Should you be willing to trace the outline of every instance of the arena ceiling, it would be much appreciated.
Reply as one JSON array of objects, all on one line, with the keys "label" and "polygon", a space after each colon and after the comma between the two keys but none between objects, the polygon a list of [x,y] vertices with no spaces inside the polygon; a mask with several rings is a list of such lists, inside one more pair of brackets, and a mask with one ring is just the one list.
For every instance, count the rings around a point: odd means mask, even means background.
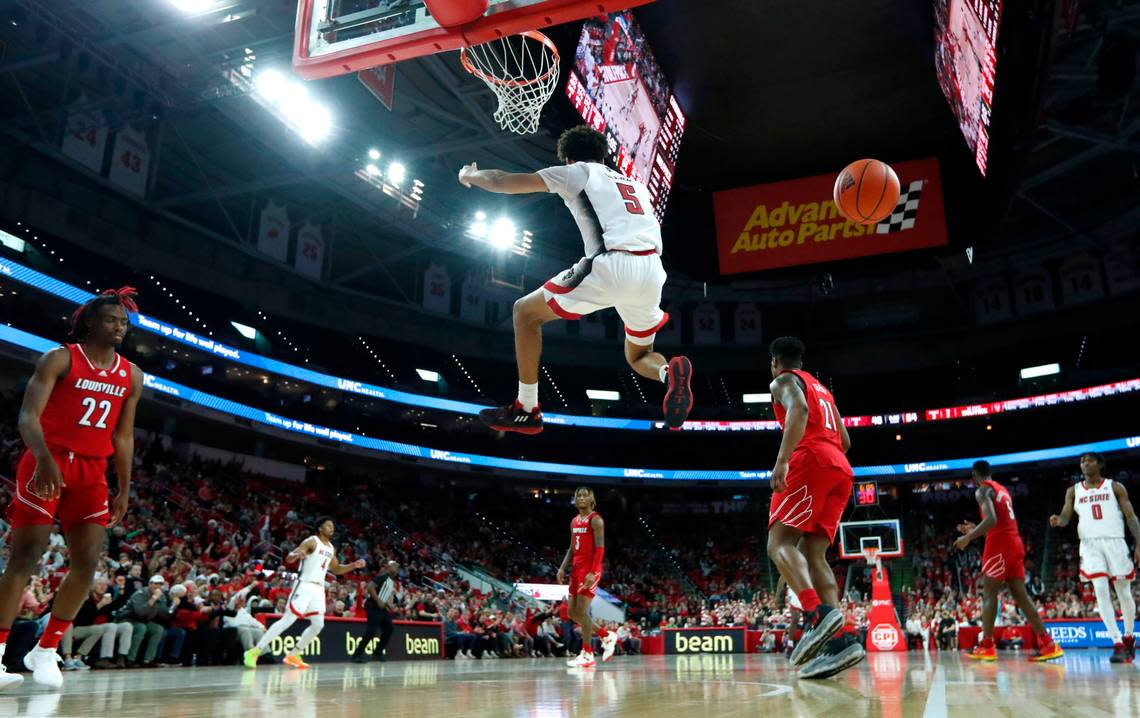
[{"label": "arena ceiling", "polygon": [[[398,66],[394,110],[385,110],[352,75],[311,83],[312,95],[332,107],[336,130],[320,147],[308,146],[225,77],[251,61],[255,68],[289,65],[296,5],[290,0],[227,0],[205,15],[187,16],[168,2],[126,3],[109,0],[34,2],[1,1],[0,132],[9,155],[30,151],[55,157],[67,109],[82,101],[105,107],[118,119],[146,125],[156,141],[156,173],[144,209],[202,229],[217,241],[246,241],[261,203],[270,198],[286,203],[297,218],[325,222],[332,230],[331,283],[396,299],[414,298],[414,279],[428,256],[476,257],[476,249],[461,237],[462,225],[476,207],[505,209],[536,235],[536,265],[562,267],[581,252],[575,229],[551,197],[481,198],[455,184],[454,171],[464,162],[528,171],[552,162],[554,134],[576,118],[559,94],[549,103],[540,133],[525,139],[501,132],[492,120],[493,99],[480,82],[464,74],[453,54],[408,61]],[[689,120],[666,227],[669,269],[676,279],[716,280],[710,190],[832,171],[859,155],[893,160],[938,154],[958,184],[954,200],[967,214],[974,198],[993,190],[977,178],[934,77],[930,3],[910,0],[869,0],[860,3],[661,0],[636,11],[666,73],[672,78]],[[1140,16],[1136,2],[1083,2],[1081,14],[1055,43],[1050,72],[1041,87],[1042,127],[1026,141],[1025,154],[991,230],[952,221],[953,250],[988,242],[993,257],[1069,242],[1094,246],[1109,234],[1125,231],[1137,188],[1135,80],[1107,94],[1099,83],[1106,40],[1134,51]],[[426,186],[424,203],[416,219],[352,175],[373,146],[402,161]],[[928,253],[843,265],[834,271],[865,274],[937,265],[940,255]],[[567,57],[576,42],[576,25],[551,32]],[[777,281],[806,281],[819,267],[772,277]]]}]

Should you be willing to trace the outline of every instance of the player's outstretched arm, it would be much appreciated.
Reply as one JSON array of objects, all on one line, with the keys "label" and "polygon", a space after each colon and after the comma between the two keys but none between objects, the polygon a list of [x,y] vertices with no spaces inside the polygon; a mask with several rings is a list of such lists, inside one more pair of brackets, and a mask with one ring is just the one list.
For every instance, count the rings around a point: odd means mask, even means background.
[{"label": "player's outstretched arm", "polygon": [[791,456],[803,437],[808,422],[808,405],[802,389],[792,375],[785,374],[776,378],[770,386],[773,402],[779,402],[784,407],[786,414],[782,440],[770,481],[772,490],[778,493],[786,489],[786,477]]},{"label": "player's outstretched arm", "polygon": [[37,465],[35,490],[37,494],[46,498],[57,498],[61,490],[62,477],[46,443],[40,419],[56,383],[70,368],[70,353],[65,347],[57,347],[43,354],[37,362],[34,373],[27,385],[18,417],[18,429],[24,443],[35,459]]},{"label": "player's outstretched arm", "polygon": [[474,186],[487,191],[504,194],[545,193],[549,191],[544,180],[537,173],[510,173],[499,170],[479,170],[474,162],[460,169],[458,176],[459,183],[468,188]]},{"label": "player's outstretched arm", "polygon": [[334,575],[339,576],[353,571],[357,569],[365,567],[366,563],[365,559],[360,559],[348,564],[341,564],[335,555],[334,555],[327,570]]},{"label": "player's outstretched arm", "polygon": [[1064,506],[1060,515],[1054,515],[1050,517],[1049,521],[1050,527],[1064,527],[1068,525],[1074,512],[1075,500],[1075,491],[1074,487],[1070,486],[1067,491]]},{"label": "player's outstretched arm", "polygon": [[143,388],[143,373],[136,364],[131,363],[132,377],[132,388],[124,403],[111,438],[114,454],[114,459],[117,482],[117,491],[113,504],[109,524],[112,528],[122,520],[127,511],[132,477],[134,453],[134,430],[136,411]]},{"label": "player's outstretched arm", "polygon": [[1140,564],[1140,520],[1137,516],[1129,498],[1126,489],[1119,483],[1115,481],[1112,484],[1114,492],[1128,528],[1134,539],[1134,562]]},{"label": "player's outstretched arm", "polygon": [[955,541],[955,548],[962,550],[973,541],[983,537],[996,523],[996,513],[993,502],[994,490],[987,486],[981,486],[977,490],[975,495],[983,516],[982,523],[975,525],[967,523],[962,527],[973,526],[970,530]]}]

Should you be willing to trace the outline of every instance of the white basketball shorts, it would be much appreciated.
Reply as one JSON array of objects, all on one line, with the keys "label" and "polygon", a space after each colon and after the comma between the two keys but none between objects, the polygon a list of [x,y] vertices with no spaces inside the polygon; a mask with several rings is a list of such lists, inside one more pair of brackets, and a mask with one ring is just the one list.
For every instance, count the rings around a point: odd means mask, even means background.
[{"label": "white basketball shorts", "polygon": [[1122,538],[1095,538],[1080,540],[1080,576],[1083,581],[1090,581],[1095,578],[1105,577],[1114,580],[1120,579],[1131,580],[1135,577],[1135,570],[1126,541]]},{"label": "white basketball shorts", "polygon": [[632,343],[644,346],[653,345],[655,334],[669,321],[669,315],[660,308],[661,292],[667,277],[658,254],[635,254],[613,251],[582,259],[568,270],[546,282],[543,287],[543,293],[548,305],[562,319],[573,320],[605,308],[614,307],[625,325],[626,338]]},{"label": "white basketball shorts", "polygon": [[307,582],[301,582],[295,587],[288,601],[288,610],[298,618],[309,618],[314,615],[324,615],[326,608],[326,598],[323,586],[315,583]]}]

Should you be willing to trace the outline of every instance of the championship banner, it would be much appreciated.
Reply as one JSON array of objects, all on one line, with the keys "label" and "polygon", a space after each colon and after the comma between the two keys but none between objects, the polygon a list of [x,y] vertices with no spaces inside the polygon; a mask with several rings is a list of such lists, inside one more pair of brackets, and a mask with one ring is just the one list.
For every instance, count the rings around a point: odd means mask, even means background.
[{"label": "championship banner", "polygon": [[286,206],[275,204],[271,199],[261,212],[257,242],[257,247],[259,251],[281,262],[287,261],[289,238],[291,227]]},{"label": "championship banner", "polygon": [[746,628],[742,627],[663,628],[664,642],[664,654],[669,655],[715,654],[746,653]]},{"label": "championship banner", "polygon": [[295,269],[300,273],[315,279],[320,279],[322,275],[325,245],[320,226],[307,221],[298,231],[296,253],[294,261]]},{"label": "championship banner", "polygon": [[[393,625],[394,630],[385,654],[386,660],[445,660],[444,645],[444,632],[442,623],[394,620]],[[362,637],[366,626],[366,620],[326,616],[323,630],[301,655],[307,663],[349,662]],[[302,632],[308,625],[308,621],[298,621],[281,636],[270,643],[265,653],[280,659],[296,645]],[[371,659],[380,639],[375,637],[365,649],[365,654]],[[263,621],[267,628],[281,617],[274,615]]]},{"label": "championship banner", "polygon": [[451,303],[451,279],[446,267],[432,263],[425,271],[423,279],[423,306],[426,310],[442,314],[450,313]]},{"label": "championship banner", "polygon": [[110,182],[125,191],[138,197],[145,196],[148,182],[150,153],[146,135],[142,132],[126,125],[117,133],[111,163],[107,175]]},{"label": "championship banner", "polygon": [[891,164],[900,179],[901,193],[893,214],[877,225],[860,225],[847,221],[839,213],[831,196],[836,175],[831,174],[715,192],[714,203],[720,273],[724,275],[832,261],[946,245],[947,241],[939,165],[935,158]]},{"label": "championship banner", "polygon": [[61,145],[61,153],[97,173],[102,173],[105,159],[107,139],[109,134],[106,117],[101,109],[81,109],[87,101],[81,96],[78,106],[70,111]]}]

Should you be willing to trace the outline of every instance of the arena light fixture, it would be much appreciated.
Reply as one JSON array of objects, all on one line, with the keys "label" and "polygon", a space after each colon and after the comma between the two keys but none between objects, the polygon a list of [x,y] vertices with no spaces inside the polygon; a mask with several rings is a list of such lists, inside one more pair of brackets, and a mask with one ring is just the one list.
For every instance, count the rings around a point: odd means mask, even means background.
[{"label": "arena light fixture", "polygon": [[389,182],[395,186],[399,186],[406,178],[406,167],[401,163],[397,162],[393,162],[389,164],[387,172],[387,178]]},{"label": "arena light fixture", "polygon": [[1060,368],[1058,363],[1053,363],[1020,369],[1020,379],[1025,380],[1060,374]]},{"label": "arena light fixture", "polygon": [[506,249],[511,247],[515,242],[517,235],[517,230],[515,224],[508,218],[504,217],[500,217],[490,226],[489,239],[491,244],[498,249]]},{"label": "arena light fixture", "polygon": [[620,393],[617,391],[591,389],[587,389],[586,392],[589,399],[605,401],[620,401]]},{"label": "arena light fixture", "polygon": [[380,159],[381,155],[380,151],[374,148],[368,150],[368,155],[369,159],[374,161]]},{"label": "arena light fixture", "polygon": [[231,325],[237,330],[240,335],[247,339],[252,340],[256,339],[257,331],[255,328],[234,321],[230,321]]},{"label": "arena light fixture", "polygon": [[771,393],[747,393],[742,395],[742,402],[745,404],[771,403]]},{"label": "arena light fixture", "polygon": [[416,372],[421,379],[427,382],[437,382],[441,379],[439,373],[434,371],[416,368]]},{"label": "arena light fixture", "polygon": [[213,0],[169,0],[173,6],[186,13],[199,13],[208,10],[213,4]]},{"label": "arena light fixture", "polygon": [[379,176],[381,170],[374,164],[368,164],[365,169],[369,175],[374,176]]}]

